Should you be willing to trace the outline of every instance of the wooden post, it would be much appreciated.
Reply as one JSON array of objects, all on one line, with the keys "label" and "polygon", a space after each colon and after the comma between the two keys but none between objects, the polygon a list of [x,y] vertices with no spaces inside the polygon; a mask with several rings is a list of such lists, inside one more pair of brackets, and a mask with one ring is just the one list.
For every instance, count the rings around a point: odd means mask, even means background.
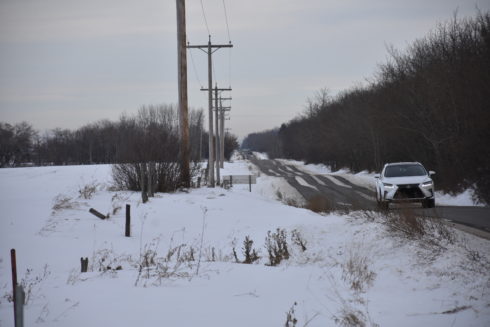
[{"label": "wooden post", "polygon": [[197,183],[197,188],[200,188],[201,186],[201,178],[199,175]]},{"label": "wooden post", "polygon": [[225,116],[225,112],[222,104],[222,100],[220,97],[220,167],[224,169],[224,156],[225,136],[225,130],[224,126]]},{"label": "wooden post", "polygon": [[215,156],[214,149],[215,151],[213,124],[213,115],[212,92],[212,54],[211,41],[211,37],[209,34],[208,49],[207,53],[208,55],[208,102],[209,138],[208,152],[209,160],[208,166],[210,171],[208,171],[209,175],[208,181],[211,187],[215,187],[215,177],[214,172]]},{"label": "wooden post", "polygon": [[11,249],[11,258],[12,278],[12,282],[13,286],[12,290],[13,294],[14,317],[14,323],[16,327],[17,325],[17,314],[16,316],[17,308],[16,290],[17,286],[17,276],[16,257],[16,253],[15,249]]},{"label": "wooden post", "polygon": [[252,178],[251,174],[250,176],[249,174],[249,192],[251,192]]},{"label": "wooden post", "polygon": [[126,204],[126,218],[125,231],[125,235],[126,237],[130,237],[130,205],[128,204]]},{"label": "wooden post", "polygon": [[108,217],[104,215],[96,210],[92,208],[90,208],[89,211],[91,213],[99,218],[103,220],[107,218]]},{"label": "wooden post", "polygon": [[181,185],[186,188],[190,187],[190,144],[189,129],[188,106],[187,81],[186,31],[185,0],[176,0],[177,16],[177,37],[178,59],[178,79],[179,109],[180,144],[180,153],[181,157],[180,166]]},{"label": "wooden post", "polygon": [[231,174],[230,176],[230,185],[232,188],[233,184],[233,178]]},{"label": "wooden post", "polygon": [[142,202],[145,203],[148,201],[148,197],[145,186],[146,165],[147,164],[142,163],[141,165],[140,163],[140,179],[142,195]]},{"label": "wooden post", "polygon": [[218,97],[218,87],[216,83],[215,90],[215,131],[216,129],[215,136],[215,155],[216,177],[216,184],[220,186],[220,151],[220,143],[221,145],[220,138],[219,118]]},{"label": "wooden post", "polygon": [[152,162],[148,162],[150,163],[147,163],[148,169],[147,168],[148,174],[148,195],[149,197],[153,197],[153,185],[154,183],[153,178],[153,174],[154,170],[153,169]]}]

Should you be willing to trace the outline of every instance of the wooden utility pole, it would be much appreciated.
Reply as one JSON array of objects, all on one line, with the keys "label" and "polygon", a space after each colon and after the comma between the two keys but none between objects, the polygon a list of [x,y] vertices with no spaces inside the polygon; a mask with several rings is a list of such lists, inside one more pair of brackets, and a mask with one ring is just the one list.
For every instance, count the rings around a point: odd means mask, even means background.
[{"label": "wooden utility pole", "polygon": [[180,149],[181,155],[180,170],[181,183],[183,187],[190,187],[190,168],[189,166],[190,156],[189,123],[188,112],[187,77],[186,40],[185,2],[185,0],[176,0],[177,16],[177,33],[178,61],[178,70],[179,116],[180,138]]},{"label": "wooden utility pole", "polygon": [[222,102],[224,100],[230,100],[233,98],[224,98],[220,97],[219,100],[220,106],[219,104],[220,122],[220,143],[221,141],[220,148],[220,168],[224,168],[224,155],[225,135],[225,129],[224,125],[225,117],[225,111],[227,111],[231,110],[231,107],[223,107]]},{"label": "wooden utility pole", "polygon": [[216,172],[217,184],[220,185],[220,152],[221,154],[220,147],[221,143],[220,140],[220,136],[219,117],[218,96],[218,87],[216,83],[215,88],[215,117],[216,135],[215,139],[216,147],[216,161],[217,159],[216,168]]},{"label": "wooden utility pole", "polygon": [[[218,88],[217,85],[214,89],[210,89],[215,91],[215,98],[214,96],[215,101],[216,121],[216,132],[218,135],[219,131],[219,113],[218,102],[219,98],[218,96],[218,92],[227,91],[232,91],[232,89],[230,88]],[[220,163],[220,144],[218,141],[218,137],[217,135],[216,140],[217,143],[213,143],[213,147],[215,148],[216,152],[216,158],[215,156],[217,163],[216,162],[216,167],[217,177],[219,174],[219,167],[223,168],[222,167]],[[201,88],[201,91],[209,91],[209,87],[208,89],[204,88]],[[214,137],[213,140],[215,139]]]},{"label": "wooden utility pole", "polygon": [[[213,91],[212,84],[212,54],[221,48],[229,48],[233,47],[232,43],[223,45],[213,45],[211,42],[211,36],[209,36],[209,40],[207,45],[188,45],[187,48],[197,48],[208,54],[208,89],[201,89],[201,91],[205,90],[208,91],[208,108],[209,130],[209,140],[208,175],[208,186],[213,187],[215,186],[215,177],[214,173],[215,165],[215,145],[214,140],[213,117],[213,105],[212,101],[213,97],[212,92]],[[216,153],[216,157],[219,155]]]}]

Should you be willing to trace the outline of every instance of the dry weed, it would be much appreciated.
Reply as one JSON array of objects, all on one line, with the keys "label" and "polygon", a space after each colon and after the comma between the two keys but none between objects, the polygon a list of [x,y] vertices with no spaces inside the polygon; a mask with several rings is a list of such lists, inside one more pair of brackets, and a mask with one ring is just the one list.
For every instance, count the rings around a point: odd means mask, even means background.
[{"label": "dry weed", "polygon": [[321,195],[318,195],[313,197],[308,200],[305,206],[305,208],[318,213],[329,213],[335,210],[336,209],[334,204],[331,200],[326,197]]}]

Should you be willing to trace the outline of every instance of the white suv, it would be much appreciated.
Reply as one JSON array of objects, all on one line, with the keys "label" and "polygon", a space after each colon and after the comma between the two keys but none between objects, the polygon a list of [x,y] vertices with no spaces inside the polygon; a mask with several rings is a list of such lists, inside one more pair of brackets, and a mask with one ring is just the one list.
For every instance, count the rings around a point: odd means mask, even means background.
[{"label": "white suv", "polygon": [[387,163],[380,174],[375,175],[376,181],[376,197],[379,208],[388,209],[390,203],[401,202],[421,202],[424,208],[432,208],[435,206],[434,187],[434,182],[430,177],[436,173],[432,171],[427,172],[423,165],[417,162],[404,162],[400,163]]}]

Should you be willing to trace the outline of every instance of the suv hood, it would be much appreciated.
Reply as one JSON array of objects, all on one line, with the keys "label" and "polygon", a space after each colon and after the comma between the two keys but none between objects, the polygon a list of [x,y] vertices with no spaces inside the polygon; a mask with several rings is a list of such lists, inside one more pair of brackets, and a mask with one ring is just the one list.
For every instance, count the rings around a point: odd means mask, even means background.
[{"label": "suv hood", "polygon": [[419,176],[399,177],[393,177],[389,178],[385,177],[382,180],[382,182],[399,185],[402,184],[420,184],[427,181],[431,181],[431,179],[429,176],[425,175],[426,176]]}]

